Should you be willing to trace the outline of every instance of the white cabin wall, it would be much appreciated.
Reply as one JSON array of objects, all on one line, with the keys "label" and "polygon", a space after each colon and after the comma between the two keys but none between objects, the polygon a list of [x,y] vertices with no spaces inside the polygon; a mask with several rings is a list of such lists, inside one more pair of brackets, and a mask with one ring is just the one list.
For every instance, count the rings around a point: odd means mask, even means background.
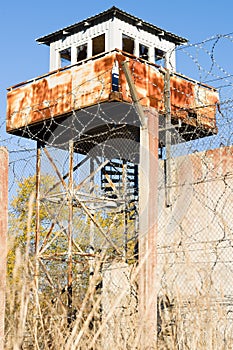
[{"label": "white cabin wall", "polygon": [[165,40],[162,36],[156,36],[141,29],[140,27],[134,26],[119,19],[115,18],[114,21],[114,32],[113,32],[118,39],[118,45],[116,48],[122,49],[122,34],[128,35],[130,37],[134,38],[135,42],[135,53],[134,51],[135,56],[139,56],[139,43],[143,44],[149,48],[149,60],[154,63],[154,48],[157,48],[165,52],[166,52],[165,63],[166,68],[168,68],[174,71],[176,69],[175,50],[175,44]]},{"label": "white cabin wall", "polygon": [[122,34],[128,35],[128,36],[133,38],[135,42],[135,48],[134,52],[135,56],[139,56],[139,42],[149,48],[149,61],[154,62],[154,47],[166,52],[165,63],[166,68],[168,68],[174,71],[176,69],[175,50],[175,44],[163,39],[163,36],[156,36],[143,30],[139,26],[133,25],[114,17],[107,21],[88,27],[84,30],[74,34],[65,36],[63,40],[59,40],[50,44],[50,71],[60,68],[60,51],[71,46],[71,64],[76,64],[77,47],[86,43],[87,43],[87,56],[88,58],[92,57],[92,39],[102,34],[105,34],[105,51],[107,52],[115,49],[116,48],[122,50]]},{"label": "white cabin wall", "polygon": [[50,71],[52,71],[56,69],[57,69],[56,58],[56,51],[55,49],[56,43],[54,42],[50,44]]},{"label": "white cabin wall", "polygon": [[87,43],[88,47],[87,52],[87,57],[92,57],[92,40],[93,38],[102,34],[105,34],[105,51],[110,51],[110,41],[109,36],[110,20],[105,22],[97,24],[97,25],[89,27],[85,30],[71,35],[66,37],[62,40],[61,39],[55,42],[50,44],[50,71],[56,69],[60,68],[60,51],[66,48],[71,47],[71,64],[76,64],[76,48],[81,45]]},{"label": "white cabin wall", "polygon": [[122,49],[122,42],[120,32],[120,24],[117,18],[114,17],[113,19],[109,21],[109,35],[108,39],[109,45],[109,51],[116,49],[116,48],[121,49]]}]

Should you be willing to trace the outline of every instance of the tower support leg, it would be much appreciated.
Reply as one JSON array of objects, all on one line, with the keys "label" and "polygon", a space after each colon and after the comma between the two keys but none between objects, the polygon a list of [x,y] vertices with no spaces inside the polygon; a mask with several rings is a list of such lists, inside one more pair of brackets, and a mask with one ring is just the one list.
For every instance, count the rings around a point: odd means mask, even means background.
[{"label": "tower support leg", "polygon": [[140,349],[156,349],[157,333],[157,301],[156,278],[157,250],[157,240],[158,184],[158,113],[152,109],[143,112],[147,118],[147,127],[141,127],[140,134],[140,155],[139,178],[139,293],[138,297],[139,301],[139,315]]}]

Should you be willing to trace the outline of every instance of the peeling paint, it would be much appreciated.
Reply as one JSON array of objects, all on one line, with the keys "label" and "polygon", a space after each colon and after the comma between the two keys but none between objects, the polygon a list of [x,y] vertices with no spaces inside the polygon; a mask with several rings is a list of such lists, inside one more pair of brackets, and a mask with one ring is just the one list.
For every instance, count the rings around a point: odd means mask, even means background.
[{"label": "peeling paint", "polygon": [[[54,118],[64,115],[70,112],[100,103],[108,101],[112,91],[112,69],[115,61],[119,61],[119,90],[121,94],[122,101],[130,103],[132,102],[129,89],[123,72],[121,68],[121,62],[126,59],[129,61],[129,66],[131,71],[141,104],[145,107],[155,107],[160,114],[164,114],[164,73],[155,65],[146,63],[137,59],[123,55],[119,50],[108,54],[95,60],[90,60],[83,64],[72,66],[68,69],[52,72],[42,77],[36,78],[32,81],[19,84],[11,88],[7,95],[7,131],[13,133],[22,128],[37,123],[42,123],[45,119]],[[188,79],[179,75],[173,74],[171,77],[171,110],[173,118],[182,120],[185,124],[196,126],[205,130],[216,132],[216,105],[218,102],[218,93],[213,89],[209,87]]]}]

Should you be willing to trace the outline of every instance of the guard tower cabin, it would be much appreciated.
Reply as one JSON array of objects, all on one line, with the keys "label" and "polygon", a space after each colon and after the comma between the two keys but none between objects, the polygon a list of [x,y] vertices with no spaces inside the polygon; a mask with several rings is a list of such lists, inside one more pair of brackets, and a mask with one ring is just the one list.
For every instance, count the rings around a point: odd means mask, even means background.
[{"label": "guard tower cabin", "polygon": [[[132,105],[132,98],[124,70],[122,68],[122,62],[127,61],[137,93],[137,97],[143,108],[154,108],[159,114],[162,128],[165,114],[165,74],[169,69],[169,90],[172,122],[175,126],[179,124],[179,131],[183,131],[183,137],[189,140],[190,130],[196,130],[192,134],[192,138],[210,135],[217,132],[216,123],[216,105],[218,101],[218,92],[210,86],[205,85],[176,73],[176,64],[175,49],[178,45],[185,44],[187,40],[157,27],[119,9],[113,7],[101,13],[37,39],[38,43],[48,45],[50,49],[50,72],[44,75],[9,88],[7,99],[7,131],[14,134],[32,138],[39,137],[46,142],[44,135],[46,123],[69,123],[69,119],[73,112],[78,113],[82,124],[89,124],[88,115],[96,113],[99,104],[101,104],[103,113],[107,111],[114,115],[114,122],[119,123]],[[131,111],[129,118],[133,118]],[[98,126],[92,125],[92,129]],[[130,119],[126,123],[131,123]]]},{"label": "guard tower cabin", "polygon": [[100,54],[112,51],[116,48],[130,54],[154,63],[161,64],[170,69],[175,71],[175,47],[187,41],[187,40],[165,31],[138,18],[124,12],[114,7],[95,16],[45,36],[37,39],[37,43],[45,44],[50,46],[50,71],[52,71],[68,65],[72,65],[85,59],[94,57]]}]

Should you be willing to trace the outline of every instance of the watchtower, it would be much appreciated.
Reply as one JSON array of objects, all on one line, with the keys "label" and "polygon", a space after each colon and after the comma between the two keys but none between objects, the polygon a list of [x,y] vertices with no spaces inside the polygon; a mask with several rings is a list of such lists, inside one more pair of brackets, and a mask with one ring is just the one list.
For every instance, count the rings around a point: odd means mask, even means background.
[{"label": "watchtower", "polygon": [[[96,261],[103,251],[108,255],[105,264],[122,263],[124,268],[132,261],[139,266],[137,277],[139,306],[139,319],[145,336],[141,348],[146,347],[146,341],[153,333],[156,340],[156,247],[158,200],[157,201],[159,147],[165,147],[166,174],[165,178],[166,198],[164,205],[170,206],[169,187],[169,165],[173,136],[182,135],[182,141],[217,134],[216,121],[217,90],[176,73],[175,49],[179,45],[186,43],[185,39],[148,23],[113,6],[108,10],[38,39],[36,42],[50,46],[50,71],[44,75],[9,88],[7,98],[7,132],[37,141],[36,206],[37,210],[35,244],[36,263],[35,268],[36,283],[39,290],[40,266],[46,269],[45,259],[60,261],[61,268],[67,265],[67,318],[70,325],[73,319],[74,281],[75,270],[78,263],[89,266],[90,277],[94,274]],[[45,167],[52,169],[54,179],[44,192],[42,188],[42,153],[46,159]],[[44,206],[51,223],[42,229],[40,210]],[[82,249],[77,231],[82,231],[82,237],[89,235],[89,250]],[[59,297],[59,285],[48,277],[54,297]],[[60,251],[54,251],[54,243],[60,238],[64,242]],[[88,174],[81,171],[83,166],[88,167]],[[86,223],[81,229],[82,219]]]}]

